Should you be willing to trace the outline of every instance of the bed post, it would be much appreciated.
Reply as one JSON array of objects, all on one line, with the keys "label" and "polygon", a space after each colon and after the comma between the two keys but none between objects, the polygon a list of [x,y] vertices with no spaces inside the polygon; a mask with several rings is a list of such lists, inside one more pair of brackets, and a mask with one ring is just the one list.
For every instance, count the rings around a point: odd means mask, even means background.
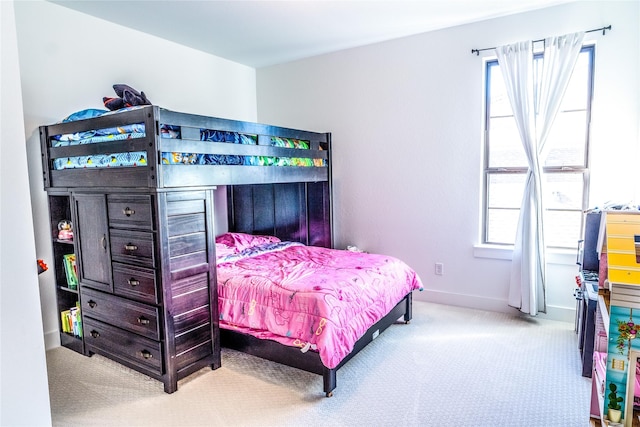
[{"label": "bed post", "polygon": [[336,387],[336,369],[330,369],[326,367],[323,367],[323,380],[324,392],[326,393],[326,397],[332,397],[333,391]]},{"label": "bed post", "polygon": [[40,126],[39,129],[40,137],[42,162],[43,184],[45,190],[51,187],[51,171],[49,153],[49,137],[48,130],[46,126]]},{"label": "bed post", "polygon": [[412,292],[411,292],[409,293],[408,293],[405,299],[406,301],[406,307],[405,311],[404,318],[405,323],[409,323],[412,318]]}]

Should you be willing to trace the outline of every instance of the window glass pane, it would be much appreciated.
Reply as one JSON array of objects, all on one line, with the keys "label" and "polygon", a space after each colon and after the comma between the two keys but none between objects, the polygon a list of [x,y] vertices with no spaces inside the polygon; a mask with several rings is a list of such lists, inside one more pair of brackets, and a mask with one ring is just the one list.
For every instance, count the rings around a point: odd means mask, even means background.
[{"label": "window glass pane", "polygon": [[533,92],[534,96],[534,108],[535,114],[539,114],[540,94],[540,82],[542,74],[543,61],[541,55],[537,55],[534,60],[533,65],[534,65],[533,70],[533,78],[534,88]]},{"label": "window glass pane", "polygon": [[519,214],[519,209],[493,209],[489,208],[487,215],[487,243],[506,244],[514,244]]},{"label": "window glass pane", "polygon": [[490,109],[489,113],[491,117],[502,116],[508,116],[513,114],[512,111],[506,90],[502,74],[497,62],[493,63],[490,63],[489,70],[490,98]]},{"label": "window glass pane", "polygon": [[516,125],[515,120],[512,116],[501,118],[494,118],[490,119],[489,136],[489,167],[527,167],[526,157]]},{"label": "window glass pane", "polygon": [[583,50],[579,55],[570,81],[564,96],[561,107],[561,111],[572,110],[587,110],[589,81],[589,52]]},{"label": "window glass pane", "polygon": [[583,186],[583,177],[582,173],[546,173],[545,176],[544,190],[545,194],[549,195],[544,201],[544,209],[565,209],[582,210]]},{"label": "window glass pane", "polygon": [[521,205],[524,188],[525,174],[506,173],[508,174],[489,174],[488,179],[488,206],[491,208],[512,208],[519,209]]},{"label": "window glass pane", "polygon": [[519,216],[519,209],[521,205],[524,188],[524,184],[526,175],[523,173],[493,173],[488,175],[488,204],[487,217],[486,240],[489,243],[506,244],[513,244],[514,242],[517,224]]},{"label": "window glass pane", "polygon": [[569,112],[558,113],[551,130],[545,143],[545,147],[549,150],[545,162],[545,166],[575,166],[586,167],[585,160],[586,135],[587,127],[586,111]]},{"label": "window glass pane", "polygon": [[576,248],[581,234],[582,211],[553,211],[547,210],[545,213],[545,244],[549,247],[553,247]]}]

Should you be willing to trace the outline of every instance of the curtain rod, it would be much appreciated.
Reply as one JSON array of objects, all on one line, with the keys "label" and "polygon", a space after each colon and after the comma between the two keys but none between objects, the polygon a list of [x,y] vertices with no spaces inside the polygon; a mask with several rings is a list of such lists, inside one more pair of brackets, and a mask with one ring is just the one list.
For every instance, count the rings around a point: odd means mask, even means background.
[{"label": "curtain rod", "polygon": [[[604,36],[606,32],[606,30],[611,30],[612,26],[610,25],[608,26],[599,28],[586,31],[585,32],[585,33],[589,33],[594,32],[601,31]],[[481,51],[491,50],[496,49],[496,47],[492,47],[490,48],[476,49],[472,49],[471,52],[473,55],[474,53],[478,56]],[[544,41],[546,39],[540,39],[538,40],[534,40],[533,43]]]}]

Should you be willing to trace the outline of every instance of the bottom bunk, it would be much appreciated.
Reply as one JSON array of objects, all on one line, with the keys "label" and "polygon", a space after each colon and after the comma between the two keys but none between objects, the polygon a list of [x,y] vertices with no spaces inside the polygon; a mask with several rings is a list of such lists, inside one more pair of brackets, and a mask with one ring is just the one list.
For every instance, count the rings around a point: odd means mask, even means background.
[{"label": "bottom bunk", "polygon": [[412,317],[412,291],[424,289],[418,274],[401,260],[390,256],[333,249],[331,219],[330,184],[326,182],[227,186],[228,232],[216,237],[216,264],[219,322],[222,346],[324,376],[325,395],[331,396],[336,386],[336,371],[382,332],[401,318],[407,323]]},{"label": "bottom bunk", "polygon": [[329,396],[335,387],[335,371],[381,332],[402,316],[408,322],[411,318],[411,291],[423,289],[420,278],[407,264],[391,256],[348,251],[308,245],[298,242],[282,241],[275,236],[235,233],[222,234],[216,238],[219,325],[223,345],[324,376],[325,392]]},{"label": "bottom bunk", "polygon": [[385,316],[369,328],[363,336],[357,340],[352,351],[340,361],[338,365],[331,369],[324,366],[317,352],[310,351],[302,353],[299,348],[284,345],[272,340],[262,339],[246,334],[227,329],[221,329],[221,346],[245,353],[323,376],[323,390],[327,397],[331,397],[337,384],[337,370],[346,363],[391,325],[396,323],[402,316],[404,323],[409,323],[412,317],[412,294],[409,293]]}]

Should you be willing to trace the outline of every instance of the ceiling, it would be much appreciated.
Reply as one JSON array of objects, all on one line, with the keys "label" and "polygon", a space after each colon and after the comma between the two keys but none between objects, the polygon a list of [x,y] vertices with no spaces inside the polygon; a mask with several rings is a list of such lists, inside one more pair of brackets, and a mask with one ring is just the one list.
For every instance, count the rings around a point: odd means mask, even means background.
[{"label": "ceiling", "polygon": [[375,1],[357,0],[318,0],[276,1],[262,0],[210,1],[98,0],[48,0],[54,3],[115,23],[206,52],[238,63],[257,68],[406,36],[552,6],[577,0],[379,0]]}]

